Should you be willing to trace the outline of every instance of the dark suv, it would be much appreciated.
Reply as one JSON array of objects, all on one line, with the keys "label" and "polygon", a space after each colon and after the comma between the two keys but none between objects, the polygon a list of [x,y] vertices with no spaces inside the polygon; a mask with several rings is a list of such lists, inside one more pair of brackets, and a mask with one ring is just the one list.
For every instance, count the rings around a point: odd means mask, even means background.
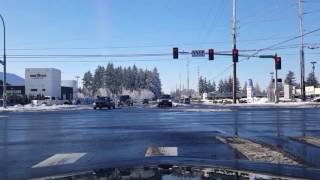
[{"label": "dark suv", "polygon": [[162,95],[158,100],[158,107],[169,106],[167,107],[172,107],[173,103],[172,105],[172,99],[170,95]]},{"label": "dark suv", "polygon": [[133,101],[130,97],[129,95],[121,95],[119,98],[118,106],[122,106],[126,105],[129,106],[133,106]]},{"label": "dark suv", "polygon": [[101,109],[105,107],[109,108],[107,109],[111,109],[111,108],[115,109],[115,102],[109,97],[96,97],[98,98],[94,101],[93,105],[93,109],[97,109],[97,108]]}]

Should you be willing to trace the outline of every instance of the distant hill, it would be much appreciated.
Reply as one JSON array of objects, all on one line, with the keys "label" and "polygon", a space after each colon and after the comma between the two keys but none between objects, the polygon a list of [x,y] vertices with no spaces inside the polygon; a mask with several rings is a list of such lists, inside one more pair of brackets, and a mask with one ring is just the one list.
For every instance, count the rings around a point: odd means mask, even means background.
[{"label": "distant hill", "polygon": [[[15,74],[9,73],[7,73],[7,83],[11,85],[24,85],[24,81],[26,81],[21,77]],[[0,72],[0,79],[3,80],[3,72]]]}]

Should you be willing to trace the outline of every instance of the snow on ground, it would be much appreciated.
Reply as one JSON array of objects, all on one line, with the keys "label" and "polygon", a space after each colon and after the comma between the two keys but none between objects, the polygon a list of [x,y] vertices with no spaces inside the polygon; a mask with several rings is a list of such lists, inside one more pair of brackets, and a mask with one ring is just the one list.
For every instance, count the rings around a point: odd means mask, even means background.
[{"label": "snow on ground", "polygon": [[294,165],[298,165],[299,163],[287,154],[281,151],[276,150],[261,144],[256,143],[251,141],[250,140],[236,137],[219,137],[219,136],[215,138],[223,143],[230,145],[232,148],[238,151],[248,158],[249,160],[254,161],[261,162],[274,163],[285,164]]},{"label": "snow on ground", "polygon": [[171,104],[175,107],[182,106],[190,106],[190,104],[179,103],[174,102]]},{"label": "snow on ground", "polygon": [[226,108],[189,108],[187,109],[183,109],[184,111],[189,112],[228,112],[233,110]]},{"label": "snow on ground", "polygon": [[91,109],[91,107],[86,105],[56,105],[48,106],[46,105],[34,106],[30,104],[26,104],[28,105],[21,105],[9,106],[5,109],[2,107],[0,107],[0,112],[22,112],[45,111],[51,111],[68,110],[78,110],[87,109]]},{"label": "snow on ground", "polygon": [[302,137],[296,138],[296,139],[304,142],[315,146],[320,147],[320,139],[319,137],[305,136],[307,137]]},{"label": "snow on ground", "polygon": [[[320,103],[314,102],[280,102],[278,103],[270,102],[269,103],[267,98],[254,98],[253,102],[249,103],[239,103],[235,104],[229,103],[226,104],[222,103],[213,103],[212,100],[205,100],[200,103],[202,104],[212,106],[238,107],[288,107],[305,108],[316,107],[320,107]],[[227,101],[231,101],[230,99]]]},{"label": "snow on ground", "polygon": [[178,147],[161,147],[155,146],[151,146],[146,150],[145,157],[160,156],[178,156]]}]

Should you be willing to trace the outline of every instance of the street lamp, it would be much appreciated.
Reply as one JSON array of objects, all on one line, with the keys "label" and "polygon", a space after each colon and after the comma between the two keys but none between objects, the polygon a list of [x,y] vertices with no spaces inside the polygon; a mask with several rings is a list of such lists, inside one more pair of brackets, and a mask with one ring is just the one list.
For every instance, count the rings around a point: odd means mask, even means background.
[{"label": "street lamp", "polygon": [[7,100],[6,95],[6,38],[5,23],[2,15],[0,13],[1,21],[2,19],[3,29],[3,52],[4,50],[3,55],[3,61],[1,61],[1,63],[3,66],[3,74],[4,72],[3,79],[3,107],[6,108],[6,98]]},{"label": "street lamp", "polygon": [[312,70],[313,76],[315,76],[314,72],[315,74],[315,64],[318,62],[313,61],[309,63],[313,64],[312,65]]}]

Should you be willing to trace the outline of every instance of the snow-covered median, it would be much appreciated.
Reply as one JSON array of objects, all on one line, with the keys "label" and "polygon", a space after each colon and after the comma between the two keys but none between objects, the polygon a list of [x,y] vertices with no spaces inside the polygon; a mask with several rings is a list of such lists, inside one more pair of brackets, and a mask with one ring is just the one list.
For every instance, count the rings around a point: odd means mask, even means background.
[{"label": "snow-covered median", "polygon": [[223,143],[230,145],[232,148],[238,151],[248,158],[249,160],[254,161],[260,162],[286,164],[293,165],[297,165],[299,164],[293,157],[288,154],[266,146],[261,144],[256,143],[247,139],[240,138],[236,137],[216,137],[216,139]]},{"label": "snow-covered median", "polygon": [[69,110],[76,110],[89,109],[93,108],[91,106],[83,105],[54,105],[50,106],[44,105],[36,106],[29,104],[25,105],[21,105],[9,106],[5,109],[2,107],[0,107],[0,112],[24,112],[41,111],[52,111]]},{"label": "snow-covered median", "polygon": [[306,137],[300,137],[294,138],[294,139],[310,144],[317,147],[320,147],[320,138],[318,137],[308,136],[304,136]]}]

